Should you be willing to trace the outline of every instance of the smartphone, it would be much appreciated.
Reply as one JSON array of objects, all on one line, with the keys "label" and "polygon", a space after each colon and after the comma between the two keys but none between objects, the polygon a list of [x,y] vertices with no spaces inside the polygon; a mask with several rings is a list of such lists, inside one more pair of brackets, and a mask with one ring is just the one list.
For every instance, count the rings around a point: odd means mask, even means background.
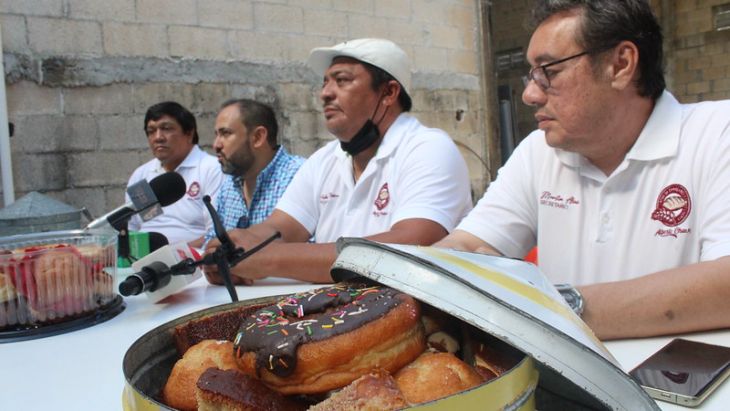
[{"label": "smartphone", "polygon": [[630,375],[639,382],[652,398],[691,407],[695,407],[702,403],[730,374],[730,347],[721,346],[697,342],[678,338],[673,340],[631,371]]}]

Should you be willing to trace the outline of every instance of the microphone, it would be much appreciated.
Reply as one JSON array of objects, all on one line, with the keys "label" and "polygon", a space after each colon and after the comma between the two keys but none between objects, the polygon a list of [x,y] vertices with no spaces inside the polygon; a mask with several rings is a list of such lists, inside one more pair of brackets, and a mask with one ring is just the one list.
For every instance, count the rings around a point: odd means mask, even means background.
[{"label": "microphone", "polygon": [[153,252],[169,244],[167,237],[161,233],[157,232],[148,232],[149,248],[149,252]]},{"label": "microphone", "polygon": [[127,191],[133,200],[111,211],[89,223],[83,230],[100,228],[108,225],[118,230],[124,222],[135,214],[145,211],[158,204],[165,206],[171,205],[183,197],[186,191],[186,184],[182,176],[175,172],[168,172],[154,178],[148,184],[144,179],[130,187]]},{"label": "microphone", "polygon": [[170,243],[166,236],[158,232],[136,232],[132,234],[128,231],[126,224],[120,224],[118,236],[118,250],[117,255],[121,260],[119,267],[129,267],[132,262],[149,254]]},{"label": "microphone", "polygon": [[[157,302],[178,291],[202,276],[201,269],[184,263],[190,261],[198,261],[201,257],[197,250],[186,243],[179,243],[165,246],[131,264],[136,273],[129,276],[119,284],[119,293],[124,296],[138,295],[144,292],[153,303]],[[190,266],[189,270],[180,270],[181,265]],[[193,274],[191,275],[179,275],[181,274]]]}]

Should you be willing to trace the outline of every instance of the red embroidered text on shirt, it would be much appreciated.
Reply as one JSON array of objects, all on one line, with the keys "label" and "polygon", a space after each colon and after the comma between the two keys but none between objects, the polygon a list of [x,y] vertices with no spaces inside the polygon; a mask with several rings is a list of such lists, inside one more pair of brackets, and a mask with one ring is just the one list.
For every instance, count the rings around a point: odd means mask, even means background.
[{"label": "red embroidered text on shirt", "polygon": [[580,201],[573,196],[566,198],[559,195],[555,195],[548,191],[544,191],[540,197],[540,205],[548,206],[555,208],[567,209],[574,205],[579,205]]},{"label": "red embroidered text on shirt", "polygon": [[339,198],[340,195],[339,194],[330,192],[331,193],[328,193],[320,194],[320,203],[325,203],[329,201],[330,199],[334,199]]}]

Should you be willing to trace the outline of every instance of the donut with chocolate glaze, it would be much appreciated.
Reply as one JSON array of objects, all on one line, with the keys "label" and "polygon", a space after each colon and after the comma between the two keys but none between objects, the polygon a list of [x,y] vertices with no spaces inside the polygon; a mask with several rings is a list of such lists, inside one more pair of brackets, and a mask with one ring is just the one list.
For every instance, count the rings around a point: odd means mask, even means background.
[{"label": "donut with chocolate glaze", "polygon": [[418,357],[425,348],[425,338],[420,320],[420,304],[408,295],[388,287],[341,283],[336,285],[286,297],[275,304],[259,310],[243,322],[234,342],[235,355],[240,369],[246,374],[257,377],[273,389],[284,394],[317,394],[342,387],[377,368],[393,373]]}]

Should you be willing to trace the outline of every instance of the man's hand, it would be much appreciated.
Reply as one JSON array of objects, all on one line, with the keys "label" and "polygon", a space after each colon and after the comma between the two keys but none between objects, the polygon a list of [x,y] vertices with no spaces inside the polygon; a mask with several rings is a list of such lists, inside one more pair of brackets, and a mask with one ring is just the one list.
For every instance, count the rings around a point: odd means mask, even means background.
[{"label": "man's hand", "polygon": [[[253,280],[265,278],[267,275],[256,270],[257,264],[249,264],[249,259],[255,259],[256,255],[260,253],[264,253],[267,248],[273,246],[270,244],[264,248],[255,253],[248,258],[231,267],[230,271],[234,285],[249,285],[253,284]],[[254,230],[246,229],[235,229],[228,232],[228,236],[232,241],[235,247],[239,247],[247,251],[266,240],[266,236],[257,235]],[[223,280],[219,273],[217,265],[205,265],[203,269],[207,280],[212,284],[220,285],[224,284]],[[220,245],[220,242],[216,239],[212,239],[207,246],[204,255],[213,254]]]},{"label": "man's hand", "polygon": [[501,253],[490,245],[474,235],[465,231],[459,230],[455,230],[453,232],[441,240],[435,243],[433,247],[438,247],[452,249],[454,250],[478,253],[497,256],[502,256]]},{"label": "man's hand", "polygon": [[[222,276],[218,272],[217,266],[213,265],[203,267],[204,275],[210,284],[219,285],[225,285]],[[235,275],[231,274],[231,278],[234,285],[252,285],[254,280],[239,277]]]}]

